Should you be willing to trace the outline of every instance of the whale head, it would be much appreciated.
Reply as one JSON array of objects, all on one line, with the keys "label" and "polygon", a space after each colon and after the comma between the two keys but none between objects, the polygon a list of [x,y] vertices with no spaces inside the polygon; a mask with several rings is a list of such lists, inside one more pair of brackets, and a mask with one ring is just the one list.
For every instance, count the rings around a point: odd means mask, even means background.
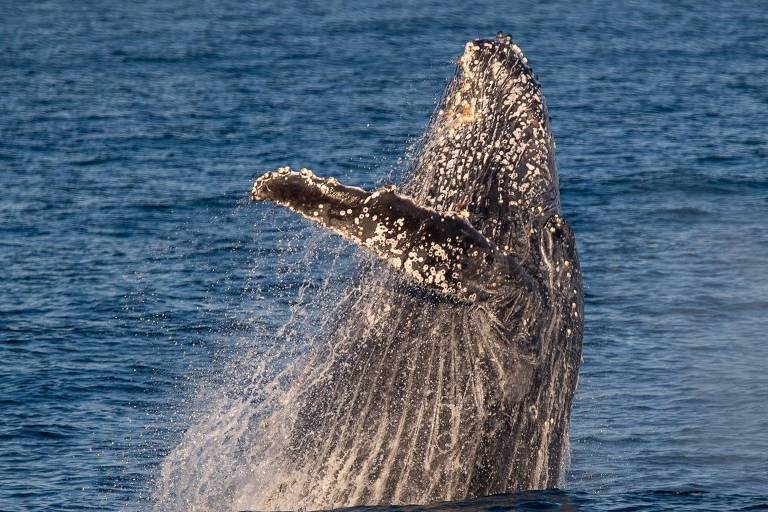
[{"label": "whale head", "polygon": [[554,142],[550,130],[549,116],[539,83],[522,52],[509,35],[500,33],[493,39],[479,39],[468,42],[458,62],[455,75],[448,85],[433,115],[408,177],[404,190],[423,204],[440,212],[457,211],[465,215],[477,229],[501,248],[520,247],[522,238],[526,239],[554,213],[559,213],[559,186]]}]

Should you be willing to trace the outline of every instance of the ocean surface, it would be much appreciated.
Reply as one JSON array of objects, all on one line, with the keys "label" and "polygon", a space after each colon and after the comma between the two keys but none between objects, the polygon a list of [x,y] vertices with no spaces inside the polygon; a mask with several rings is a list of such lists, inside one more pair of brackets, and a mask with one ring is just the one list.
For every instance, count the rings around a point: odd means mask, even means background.
[{"label": "ocean surface", "polygon": [[571,462],[562,488],[428,507],[433,510],[768,510],[768,8],[760,1],[512,2],[264,2],[159,0],[152,2],[0,1],[0,510],[149,510],[161,463],[224,380],[247,379],[268,346],[292,345],[281,327],[298,318],[311,335],[314,315],[323,314],[314,294],[351,280],[358,251],[276,207],[245,201],[253,178],[280,165],[304,166],[366,188],[397,180],[467,40],[507,30],[523,48],[540,78],[551,110],[560,166],[563,212],[576,230],[586,290],[584,360],[573,412]]}]

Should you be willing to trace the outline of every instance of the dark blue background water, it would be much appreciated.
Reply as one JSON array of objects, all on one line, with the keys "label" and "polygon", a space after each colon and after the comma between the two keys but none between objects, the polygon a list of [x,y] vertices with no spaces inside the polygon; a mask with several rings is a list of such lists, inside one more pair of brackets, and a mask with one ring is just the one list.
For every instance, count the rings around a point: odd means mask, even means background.
[{"label": "dark blue background water", "polygon": [[763,2],[539,2],[406,2],[250,3],[230,1],[82,2],[1,0],[0,9],[0,510],[146,509],[159,462],[178,439],[191,390],[202,380],[213,382],[230,345],[280,327],[304,284],[323,278],[323,260],[287,280],[285,266],[302,259],[301,238],[314,230],[268,205],[241,205],[254,176],[287,163],[369,187],[401,168],[397,160],[422,129],[467,40],[505,30],[513,34],[539,74],[550,105],[558,145],[564,213],[576,227],[587,293],[584,363],[573,414],[572,461],[564,491],[527,494],[464,504],[481,508],[555,506],[596,510],[768,508],[768,138],[768,16]]}]

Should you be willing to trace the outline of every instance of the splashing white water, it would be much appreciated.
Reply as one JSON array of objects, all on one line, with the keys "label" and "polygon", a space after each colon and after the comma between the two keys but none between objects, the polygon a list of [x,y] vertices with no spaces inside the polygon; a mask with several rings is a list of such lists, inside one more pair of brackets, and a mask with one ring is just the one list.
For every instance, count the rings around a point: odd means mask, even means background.
[{"label": "splashing white water", "polygon": [[[322,338],[338,296],[349,283],[351,273],[347,269],[355,264],[348,245],[328,244],[328,234],[303,229],[293,238],[278,241],[279,253],[270,261],[256,260],[251,271],[251,281],[257,281],[256,276],[272,275],[268,283],[270,298],[265,300],[260,285],[249,284],[247,298],[259,305],[253,315],[258,318],[271,317],[276,320],[269,324],[255,323],[247,334],[240,337],[211,375],[197,386],[192,399],[192,409],[184,419],[189,426],[178,445],[164,459],[155,487],[153,501],[155,510],[243,510],[253,490],[269,479],[279,461],[280,437],[286,435],[282,427],[289,424],[294,413],[288,391],[310,348]],[[259,227],[268,226],[269,222],[264,217]]]}]

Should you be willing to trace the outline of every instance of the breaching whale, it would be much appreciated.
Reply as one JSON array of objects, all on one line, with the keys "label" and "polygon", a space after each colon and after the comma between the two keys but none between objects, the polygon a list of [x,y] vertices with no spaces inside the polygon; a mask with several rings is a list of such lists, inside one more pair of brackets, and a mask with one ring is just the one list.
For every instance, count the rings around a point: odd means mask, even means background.
[{"label": "breaching whale", "polygon": [[330,338],[318,347],[293,387],[297,413],[285,428],[284,465],[279,476],[260,489],[260,506],[325,508],[364,504],[422,503],[557,486],[567,457],[570,412],[580,364],[583,323],[583,292],[573,230],[560,214],[558,174],[549,117],[539,83],[525,57],[509,35],[498,33],[495,38],[470,41],[458,62],[457,70],[427,128],[416,158],[400,191],[392,185],[370,192],[301,170],[281,169],[261,176],[252,187],[252,200],[278,203],[361,246],[386,264],[365,270],[352,297],[346,300]]},{"label": "breaching whale", "polygon": [[425,132],[402,187],[387,186],[371,192],[302,170],[281,169],[261,176],[252,187],[251,199],[279,204],[361,246],[374,257],[364,261],[358,277],[337,303],[330,332],[294,365],[288,387],[272,386],[268,406],[260,409],[246,398],[208,414],[207,423],[193,427],[165,461],[158,498],[165,509],[219,509],[256,510],[323,509],[357,505],[423,503],[558,486],[567,456],[571,405],[580,366],[583,318],[583,293],[573,231],[561,215],[555,147],[540,86],[520,48],[501,32],[495,38],[470,41]]}]

